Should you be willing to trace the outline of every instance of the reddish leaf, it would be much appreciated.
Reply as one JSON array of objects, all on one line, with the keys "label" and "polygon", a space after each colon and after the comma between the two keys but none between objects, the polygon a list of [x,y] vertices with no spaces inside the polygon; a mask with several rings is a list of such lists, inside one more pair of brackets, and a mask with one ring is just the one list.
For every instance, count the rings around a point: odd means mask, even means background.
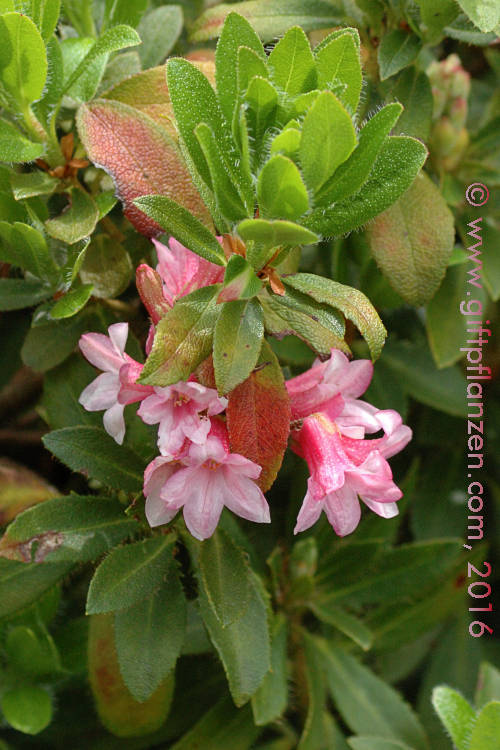
[{"label": "reddish leaf", "polygon": [[194,185],[176,143],[151,117],[120,101],[100,99],[81,107],[78,114],[78,130],[90,159],[109,173],[115,182],[118,195],[124,204],[125,214],[138,231],[148,236],[154,236],[163,232],[159,226],[132,204],[135,199],[144,195],[157,194],[165,195],[181,204],[210,228],[211,222],[209,213]]},{"label": "reddish leaf", "polygon": [[10,522],[20,513],[30,507],[57,495],[57,491],[31,470],[6,458],[0,458],[0,525]]},{"label": "reddish leaf", "polygon": [[[103,98],[121,102],[141,111],[148,115],[163,128],[176,140],[177,132],[174,124],[175,118],[166,80],[165,65],[149,69],[134,75],[117,84],[102,95]],[[192,61],[208,79],[215,86],[215,62],[205,59],[193,59]]]},{"label": "reddish leaf", "polygon": [[150,698],[142,703],[135,701],[126,686],[120,672],[115,644],[113,620],[113,614],[90,615],[88,651],[89,679],[96,704],[97,712],[103,724],[110,732],[119,737],[135,737],[145,735],[155,731],[163,724],[169,712],[174,686],[174,678],[173,673],[167,676]]},{"label": "reddish leaf", "polygon": [[259,464],[263,469],[258,483],[263,491],[267,491],[272,485],[280,467],[287,444],[290,427],[290,404],[283,377],[278,361],[268,344],[264,341],[262,351],[255,370],[250,377],[229,394],[227,412],[227,422],[232,452],[238,453]]}]

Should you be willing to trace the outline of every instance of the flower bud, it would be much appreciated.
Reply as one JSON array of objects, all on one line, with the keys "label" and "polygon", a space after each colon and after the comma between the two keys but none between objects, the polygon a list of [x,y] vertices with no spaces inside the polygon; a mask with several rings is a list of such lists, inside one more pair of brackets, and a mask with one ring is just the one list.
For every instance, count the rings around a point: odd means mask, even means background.
[{"label": "flower bud", "polygon": [[139,295],[151,318],[155,326],[163,316],[169,311],[170,307],[163,294],[163,284],[160,275],[152,268],[146,264],[142,264],[137,268],[136,275],[136,284]]}]

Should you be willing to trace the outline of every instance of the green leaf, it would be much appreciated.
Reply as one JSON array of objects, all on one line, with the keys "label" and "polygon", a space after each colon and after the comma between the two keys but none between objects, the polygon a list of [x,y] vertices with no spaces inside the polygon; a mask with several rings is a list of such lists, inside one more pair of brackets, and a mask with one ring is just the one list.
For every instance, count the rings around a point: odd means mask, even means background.
[{"label": "green leaf", "polygon": [[418,140],[402,136],[390,136],[385,142],[367,180],[357,194],[335,205],[331,208],[314,210],[303,222],[305,226],[326,236],[341,235],[366,223],[391,205],[408,189],[420,170],[427,155],[426,147]]},{"label": "green leaf", "polygon": [[437,370],[427,345],[423,343],[416,344],[405,341],[390,341],[385,345],[382,361],[392,370],[404,387],[408,394],[417,400],[435,409],[443,411],[454,416],[467,416],[464,396],[466,389],[466,381],[458,367]]},{"label": "green leaf", "polygon": [[415,713],[396,691],[346,652],[340,649],[331,647],[326,641],[316,639],[317,648],[323,658],[327,673],[328,686],[338,709],[349,727],[354,731],[361,734],[371,733],[381,737],[402,741],[416,750],[428,750],[429,746],[425,733]]},{"label": "green leaf", "polygon": [[325,735],[324,716],[326,700],[326,693],[323,661],[320,657],[313,638],[308,633],[304,632],[305,675],[307,687],[308,707],[303,731],[298,746],[298,750],[328,750]]},{"label": "green leaf", "polygon": [[148,102],[159,102],[159,107],[153,104],[165,117],[170,111],[164,110],[168,94],[163,70],[159,68],[152,71],[154,75],[147,71],[139,76],[134,76],[121,87],[116,87],[109,94],[117,97],[122,96],[125,101],[98,100],[90,104],[80,107],[77,117],[78,130],[90,159],[104,168],[112,176],[125,209],[125,214],[139,232],[148,236],[156,236],[162,229],[132,203],[136,197],[153,194],[167,196],[183,206],[194,217],[210,227],[211,221],[208,211],[192,182],[189,172],[177,146],[171,135],[148,115],[130,105],[130,100],[148,111]]},{"label": "green leaf", "polygon": [[186,601],[173,558],[170,558],[170,565],[158,590],[148,592],[146,600],[142,600],[126,609],[121,609],[115,613],[115,641],[120,670],[125,683],[135,700],[142,702],[147,701],[174,668],[184,640],[186,623]]},{"label": "green leaf", "polygon": [[316,88],[317,78],[315,63],[308,39],[303,29],[299,25],[290,28],[273,49],[268,59],[268,63],[273,83],[280,89],[290,96],[295,96],[300,93],[309,91]]},{"label": "green leaf", "polygon": [[[164,724],[170,709],[174,688],[174,675],[170,674],[147,701],[140,703],[131,695],[124,682],[120,672],[115,643],[115,630],[113,626],[113,615],[94,615],[89,618],[88,653],[88,676],[99,718],[106,729],[119,738],[133,738],[132,743],[142,742],[136,738],[155,732]],[[111,739],[116,744],[120,740]]]},{"label": "green leaf", "polygon": [[[437,367],[442,368],[452,365],[463,357],[464,353],[460,350],[467,338],[467,319],[460,311],[460,302],[463,300],[467,282],[467,265],[463,263],[448,268],[443,282],[427,307],[426,316],[426,328],[430,347]],[[482,301],[486,305],[486,295],[483,290],[478,290],[479,294],[475,293],[475,297]]]},{"label": "green leaf", "polygon": [[74,471],[79,471],[107,485],[126,492],[137,492],[142,488],[144,467],[141,459],[129,449],[120,446],[102,429],[92,426],[75,426],[57,430],[45,435],[42,439],[45,447],[70,468]]},{"label": "green leaf", "polygon": [[175,540],[172,535],[155,537],[115,548],[96,569],[88,590],[86,614],[96,614],[126,609],[144,600],[163,584],[168,569],[172,563],[173,547]]},{"label": "green leaf", "polygon": [[[442,281],[454,245],[455,233],[453,216],[439,190],[428,176],[422,172],[398,201],[376,218],[367,228],[371,250],[380,268],[398,294],[411,305],[418,306],[424,304],[432,298]],[[432,222],[427,221],[431,213],[433,218]]]},{"label": "green leaf", "polygon": [[93,63],[104,56],[128,47],[140,44],[141,40],[136,31],[129,26],[121,24],[113,27],[102,34],[85,55],[65,84],[63,93],[67,93],[83,74],[84,75],[91,65]]},{"label": "green leaf", "polygon": [[457,0],[457,2],[473,23],[483,32],[493,32],[500,22],[500,9],[494,0]]},{"label": "green leaf", "polygon": [[278,93],[271,83],[265,78],[257,76],[252,79],[244,96],[244,100],[248,103],[249,107],[246,113],[248,124],[248,128],[253,137],[253,141],[258,149],[261,140],[266,128],[270,127],[274,120],[278,104]]},{"label": "green leaf", "polygon": [[329,91],[325,91],[320,94],[307,112],[302,125],[302,135],[299,153],[304,178],[308,187],[315,192],[319,191],[330,178],[340,164],[346,161],[356,145],[356,133],[351,119],[347,112],[334,94]]},{"label": "green leaf", "polygon": [[244,299],[251,299],[259,293],[263,286],[262,281],[258,278],[249,262],[244,258],[237,254],[233,254],[230,258],[227,265],[223,283],[223,287],[218,298],[218,303],[227,302]]},{"label": "green leaf", "polygon": [[500,671],[494,666],[487,662],[482,662],[479,671],[474,702],[477,707],[481,708],[487,703],[491,701],[496,701],[500,700]]},{"label": "green leaf", "polygon": [[338,169],[331,179],[327,181],[316,197],[316,202],[321,205],[328,205],[351,196],[359,190],[368,178],[377,157],[391,130],[400,116],[402,109],[401,105],[394,103],[384,107],[371,118],[360,131],[358,144],[348,159]]},{"label": "green leaf", "polygon": [[247,379],[254,369],[260,354],[264,334],[263,313],[260,303],[256,300],[225,302],[215,327],[213,357],[216,383],[219,394],[227,394]]},{"label": "green leaf", "polygon": [[228,122],[232,123],[235,109],[238,99],[238,78],[234,75],[238,65],[238,52],[241,47],[245,47],[253,51],[265,61],[265,53],[259,38],[247,20],[237,13],[230,12],[225,20],[216,49],[215,61],[216,67],[216,75],[217,95],[220,107]]},{"label": "green leaf", "polygon": [[68,563],[48,563],[44,565],[31,564],[0,558],[0,619],[28,606],[68,573],[72,566]]},{"label": "green leaf", "polygon": [[1,549],[8,548],[10,553],[16,549],[25,561],[57,563],[62,562],[85,562],[99,557],[115,545],[137,532],[138,524],[136,520],[125,515],[123,506],[116,501],[101,497],[71,495],[67,497],[48,500],[21,513],[10,525],[0,544]]},{"label": "green leaf", "polygon": [[43,40],[36,26],[30,18],[20,13],[6,13],[0,17],[0,79],[9,96],[19,107],[21,111],[25,112],[30,103],[37,101],[41,97],[45,84],[47,73],[47,59]]},{"label": "green leaf", "polygon": [[268,220],[257,218],[259,219],[246,219],[239,223],[237,227],[237,231],[241,238],[246,242],[251,242],[262,243],[266,248],[274,248],[281,245],[297,245],[312,244],[318,241],[318,235],[303,227],[290,221],[280,220]]},{"label": "green leaf", "polygon": [[163,62],[176,43],[182,31],[183,25],[183,11],[180,5],[155,7],[143,17],[137,29],[142,42],[138,49],[143,69],[147,70]]},{"label": "green leaf", "polygon": [[299,150],[302,136],[301,131],[293,127],[288,127],[277,135],[273,140],[271,144],[270,153],[272,155],[280,153],[294,160],[298,157]]},{"label": "green leaf", "polygon": [[322,277],[311,274],[300,273],[288,276],[284,279],[285,285],[293,288],[312,298],[317,302],[329,305],[340,310],[346,317],[354,323],[368,344],[373,361],[380,356],[387,333],[376,311],[366,297],[359,291]]},{"label": "green leaf", "polygon": [[[439,581],[443,581],[461,557],[461,549],[455,538],[441,541],[434,540],[402,545],[393,549],[383,551],[367,542],[361,548],[356,545],[349,550],[343,550],[345,560],[334,554],[325,563],[318,572],[316,602],[322,606],[342,604],[346,605],[380,603],[423,594],[424,591],[430,591]],[[369,572],[360,578],[359,572],[350,557],[361,553],[375,556],[369,559]],[[346,569],[350,562],[351,570]]]},{"label": "green leaf", "polygon": [[384,35],[378,49],[378,59],[380,71],[380,77],[382,81],[393,75],[409,65],[414,61],[420,51],[422,44],[418,37],[413,34],[407,32],[399,29],[395,29]]},{"label": "green leaf", "polygon": [[239,194],[231,175],[229,166],[223,157],[218,145],[218,137],[206,123],[199,123],[194,130],[196,140],[200,146],[207,163],[218,209],[225,218],[232,222],[238,221],[253,211],[253,191],[250,184],[246,195],[242,198]]},{"label": "green leaf", "polygon": [[223,117],[214,92],[208,80],[199,69],[187,60],[180,58],[171,58],[167,65],[167,82],[179,132],[199,174],[208,186],[212,187],[209,169],[202,150],[196,138],[194,131],[197,125],[202,122],[206,123],[217,135],[223,155],[233,159],[230,135],[227,122]]},{"label": "green leaf", "polygon": [[22,347],[21,352],[23,362],[34,370],[44,372],[61,363],[69,356],[75,347],[80,336],[86,331],[95,329],[99,324],[98,318],[88,315],[85,310],[82,314],[65,320],[55,321],[33,327],[29,330]]},{"label": "green leaf", "polygon": [[229,13],[237,12],[249,21],[262,41],[266,42],[281,36],[294,25],[300,26],[306,32],[320,28],[328,28],[342,22],[343,18],[338,9],[326,0],[308,0],[306,6],[302,0],[250,0],[231,4],[219,4],[215,7],[208,9],[194,24],[191,31],[191,40],[198,42],[216,38],[220,34],[225,19]]},{"label": "green leaf", "polygon": [[200,590],[199,600],[201,613],[211,640],[217,650],[224,667],[229,684],[229,688],[236,706],[243,706],[256,691],[270,668],[270,653],[266,603],[262,597],[260,584],[251,579],[247,607],[238,620],[223,628],[210,605],[204,589]]},{"label": "green leaf", "polygon": [[183,207],[166,196],[149,195],[137,199],[133,202],[138,208],[156,221],[165,231],[173,236],[187,248],[213,263],[220,265],[226,265],[225,256],[220,244],[212,233]]},{"label": "green leaf", "polygon": [[479,712],[476,722],[472,729],[468,750],[482,750],[487,747],[490,750],[498,750],[500,747],[500,702],[490,702]]},{"label": "green leaf", "polygon": [[[57,99],[61,99],[64,94],[71,99],[73,106],[93,98],[105,71],[109,55],[105,54],[97,56],[69,86],[65,85],[70,82],[75,72],[95,44],[95,40],[91,37],[75,38],[69,38],[61,41],[60,46],[62,69],[59,74],[64,70],[64,76],[57,91],[58,95]],[[50,93],[50,99],[55,98],[55,91]]]},{"label": "green leaf", "polygon": [[237,106],[241,104],[241,100],[251,81],[254,77],[258,77],[268,79],[269,75],[267,64],[267,58],[262,54],[263,50],[259,42],[259,50],[255,51],[249,47],[245,46],[238,47],[237,64],[237,89],[238,93]]},{"label": "green leaf", "polygon": [[352,114],[356,111],[359,101],[362,84],[362,74],[360,58],[360,50],[359,35],[356,41],[351,33],[345,32],[334,38],[327,44],[321,45],[315,51],[316,64],[318,75],[318,88],[332,88],[340,100]]},{"label": "green leaf", "polygon": [[[344,340],[345,327],[340,315],[332,308],[318,303],[302,294],[291,289],[286,289],[285,295],[281,296],[266,293],[259,296],[265,313],[264,321],[267,332],[274,336],[281,338],[292,333],[296,335],[317,353],[327,357],[333,348],[337,348],[348,354],[352,353]],[[286,352],[280,352],[281,359]]]},{"label": "green leaf", "polygon": [[371,648],[373,641],[373,634],[367,626],[359,619],[349,614],[341,608],[334,606],[317,603],[314,600],[308,603],[308,607],[319,620],[333,626],[342,632],[354,641],[365,651]]},{"label": "green leaf", "polygon": [[135,28],[138,24],[148,4],[147,0],[105,0],[104,13],[102,28],[113,27],[119,24],[126,24]]},{"label": "green leaf", "polygon": [[13,194],[16,200],[23,200],[27,198],[39,195],[49,195],[53,193],[59,182],[56,178],[52,177],[47,173],[38,169],[37,171],[22,173],[15,172],[11,174],[10,180]]},{"label": "green leaf", "polygon": [[93,238],[86,251],[80,271],[80,278],[84,284],[89,284],[93,286],[92,293],[94,297],[103,298],[111,298],[119,296],[128,286],[133,276],[133,266],[129,255],[122,245],[107,235],[102,234]]},{"label": "green leaf", "polygon": [[9,630],[5,643],[5,650],[10,667],[20,671],[22,676],[34,677],[55,674],[61,670],[60,658],[53,640],[42,623],[33,623],[33,628],[21,625],[16,626]]},{"label": "green leaf", "polygon": [[82,391],[95,377],[95,370],[80,356],[75,354],[51,373],[51,377],[44,380],[43,394],[41,402],[41,406],[44,418],[53,430],[65,427],[86,424],[101,426],[102,414],[97,412],[88,412],[79,404],[78,400]]},{"label": "green leaf", "polygon": [[258,178],[257,191],[260,211],[264,218],[280,218],[294,221],[307,211],[309,207],[309,200],[306,188],[302,180],[299,170],[293,161],[281,155],[275,155],[270,158],[261,170]]},{"label": "green leaf", "polygon": [[56,239],[69,244],[73,244],[91,235],[94,230],[99,218],[99,214],[97,206],[91,195],[81,188],[72,188],[70,195],[70,205],[60,216],[50,219],[45,222],[45,227],[48,233]]},{"label": "green leaf", "polygon": [[204,541],[201,546],[198,563],[200,579],[208,602],[220,624],[223,628],[235,622],[245,613],[251,595],[252,581],[247,558],[243,552],[223,530],[219,529],[212,537]]},{"label": "green leaf", "polygon": [[414,65],[403,72],[399,78],[392,92],[395,98],[404,105],[404,110],[394,130],[395,135],[403,134],[417,138],[427,142],[430,134],[433,108],[433,99],[431,86],[428,76],[422,71],[418,71]]},{"label": "green leaf", "polygon": [[187,378],[211,352],[214,329],[220,309],[215,303],[221,286],[217,284],[194,291],[178,300],[173,307],[162,319],[157,326],[153,346],[138,382],[148,385],[166,386]]},{"label": "green leaf", "polygon": [[263,469],[258,481],[263,492],[267,491],[274,481],[281,465],[288,440],[290,420],[290,404],[279,362],[264,339],[256,370],[242,383],[229,394],[228,405],[226,412],[231,449],[234,453],[238,453],[260,465]]},{"label": "green leaf", "polygon": [[354,737],[347,740],[349,747],[353,748],[353,750],[411,750],[413,749],[406,744],[395,740],[390,740],[386,738],[369,736],[363,737]]},{"label": "green leaf", "polygon": [[19,222],[12,224],[5,222],[0,222],[0,236],[2,243],[0,250],[0,259],[28,271],[37,277],[53,284],[56,280],[58,270],[50,254],[44,236],[36,229],[30,225]]},{"label": "green leaf", "polygon": [[47,727],[52,719],[52,702],[48,692],[41,687],[27,685],[6,690],[0,700],[0,705],[5,718],[11,727],[25,734],[35,735]]},{"label": "green leaf", "polygon": [[33,161],[42,155],[44,151],[44,145],[40,143],[34,143],[21,134],[15,125],[2,118],[0,121],[0,161],[12,163],[28,162]]},{"label": "green leaf", "polygon": [[287,655],[287,637],[288,633],[287,620],[283,614],[278,614],[274,619],[272,629],[271,652],[271,669],[265,676],[262,683],[252,698],[252,710],[255,723],[259,726],[264,726],[280,718],[285,711],[288,704],[288,678]]},{"label": "green leaf", "polygon": [[32,279],[1,278],[0,281],[0,310],[4,311],[21,309],[26,307],[30,307],[47,298],[51,295],[51,289],[44,283],[40,281]]},{"label": "green leaf", "polygon": [[198,748],[205,750],[252,750],[255,740],[262,730],[255,726],[252,720],[252,715],[249,705],[237,710],[229,697],[225,697],[220,700],[199,719],[180,740],[171,746],[171,750],[191,750]]},{"label": "green leaf", "polygon": [[61,0],[31,0],[31,16],[41,33],[43,40],[47,45],[55,30],[59,16],[61,7]]},{"label": "green leaf", "polygon": [[451,23],[457,17],[459,10],[455,0],[442,0],[438,6],[431,0],[417,0],[417,5],[419,6],[421,19],[427,30],[427,35],[434,41],[438,41],[442,34],[444,27]]},{"label": "green leaf", "polygon": [[54,306],[50,309],[50,317],[54,319],[62,319],[72,317],[84,307],[92,295],[93,289],[93,284],[86,284],[71,290],[58,300]]},{"label": "green leaf", "polygon": [[445,686],[438,686],[433,690],[432,697],[432,703],[434,707],[457,749],[458,750],[468,750],[471,733],[473,727],[476,719],[474,710],[466,700],[457,691]]}]

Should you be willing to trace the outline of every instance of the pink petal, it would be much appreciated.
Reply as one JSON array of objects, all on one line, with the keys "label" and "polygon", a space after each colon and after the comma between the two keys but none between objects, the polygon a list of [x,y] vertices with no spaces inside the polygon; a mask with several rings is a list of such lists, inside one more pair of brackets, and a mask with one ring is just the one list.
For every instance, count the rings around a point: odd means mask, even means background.
[{"label": "pink petal", "polygon": [[357,398],[365,392],[373,376],[373,366],[370,360],[355,360],[350,362],[344,354],[337,350],[332,350],[331,358],[328,362],[324,377],[325,382],[335,382],[340,393],[346,398]]},{"label": "pink petal", "polygon": [[123,443],[125,432],[124,409],[124,405],[116,403],[105,412],[103,416],[103,421],[104,427],[107,433],[114,438],[116,442],[120,445]]},{"label": "pink petal", "polygon": [[149,329],[148,334],[146,341],[145,348],[146,355],[149,355],[152,349],[154,340],[155,332],[155,328],[152,324]]},{"label": "pink petal", "polygon": [[107,409],[114,405],[117,401],[120,385],[119,376],[112,372],[105,372],[100,375],[91,382],[81,393],[79,399],[79,403],[88,411],[97,411]]},{"label": "pink petal", "polygon": [[269,523],[271,519],[268,504],[260,488],[249,478],[239,474],[238,470],[226,465],[217,472],[217,478],[219,490],[224,503],[232,512],[247,520],[259,523]]},{"label": "pink petal", "polygon": [[145,506],[145,512],[146,518],[150,526],[154,527],[168,523],[174,518],[178,511],[177,509],[170,509],[157,495],[151,495],[146,499]]},{"label": "pink petal", "polygon": [[262,471],[262,467],[256,463],[239,454],[229,453],[226,457],[224,463],[226,466],[237,467],[239,474],[240,474],[252,479],[257,479],[260,475]]},{"label": "pink petal", "polygon": [[390,519],[398,515],[399,511],[397,503],[385,502],[377,502],[361,498],[368,508],[369,508],[378,515],[384,518]]},{"label": "pink petal", "polygon": [[316,483],[321,487],[324,494],[334,491],[344,484],[344,471],[355,467],[343,449],[341,436],[335,425],[325,416],[321,414],[315,414],[303,420],[303,425],[296,438],[298,449],[295,443],[291,447],[300,455],[304,457],[308,464],[311,475]]},{"label": "pink petal", "polygon": [[144,386],[135,382],[140,377],[143,367],[140,363],[133,361],[121,366],[119,373],[119,377],[121,386],[118,396],[119,402],[123,404],[129,404],[144,400],[148,396],[153,394],[155,390],[150,386]]},{"label": "pink petal", "polygon": [[324,509],[331,525],[338,536],[345,536],[353,532],[359,523],[361,516],[361,511],[356,492],[352,490],[349,486],[345,485],[343,487],[327,495],[324,502]]},{"label": "pink petal", "polygon": [[88,333],[81,336],[79,342],[79,346],[82,353],[89,362],[100,370],[111,372],[118,372],[120,368],[124,363],[124,358],[116,349],[109,337],[99,333]]},{"label": "pink petal", "polygon": [[208,538],[213,534],[217,526],[223,507],[223,501],[217,487],[216,472],[209,469],[200,469],[193,475],[187,498],[184,505],[183,514],[186,525],[193,536],[201,541]]},{"label": "pink petal", "polygon": [[124,322],[120,322],[109,326],[108,331],[109,336],[112,342],[118,353],[123,355],[128,335],[128,323]]},{"label": "pink petal", "polygon": [[402,497],[402,492],[394,483],[392,479],[392,472],[388,463],[381,455],[378,451],[373,451],[363,463],[355,469],[346,472],[346,481],[352,489],[356,491],[363,498],[380,502],[394,502],[398,500]]},{"label": "pink petal", "polygon": [[315,499],[309,489],[309,482],[308,484],[308,489],[301,508],[298,515],[296,525],[294,529],[294,535],[309,528],[318,520],[324,507],[324,501]]}]

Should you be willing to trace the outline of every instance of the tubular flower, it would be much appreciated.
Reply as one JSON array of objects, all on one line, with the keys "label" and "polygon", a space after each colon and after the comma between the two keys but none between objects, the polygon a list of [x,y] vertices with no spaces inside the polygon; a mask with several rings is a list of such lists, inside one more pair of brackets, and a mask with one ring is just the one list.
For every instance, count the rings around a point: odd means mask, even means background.
[{"label": "tubular flower", "polygon": [[270,523],[269,509],[266,499],[254,480],[260,476],[261,467],[240,455],[229,452],[228,437],[225,425],[218,420],[212,420],[210,432],[203,444],[191,443],[178,462],[166,463],[167,459],[160,457],[154,460],[146,470],[144,490],[146,497],[146,516],[151,526],[156,526],[170,521],[179,509],[183,508],[183,514],[186,525],[192,535],[200,540],[208,538],[215,532],[224,505],[242,518],[259,523]]},{"label": "tubular flower", "polygon": [[[354,531],[360,520],[361,511],[358,496],[373,511],[386,519],[398,514],[397,502],[402,496],[402,491],[393,483],[392,473],[386,458],[401,450],[411,439],[411,429],[402,424],[401,416],[393,410],[379,410],[354,399],[348,399],[341,411],[338,399],[333,409],[310,415],[304,419],[301,428],[295,432],[292,449],[306,459],[311,473],[305,498],[297,519],[295,533],[305,530],[315,523],[323,510],[338,536],[344,536]],[[365,432],[375,432],[381,429],[386,433],[382,438],[364,439]]]},{"label": "tubular flower", "polygon": [[153,393],[152,387],[139,385],[135,382],[142,371],[142,365],[134,360],[124,351],[128,335],[128,323],[115,323],[108,328],[108,336],[98,333],[86,333],[80,338],[79,347],[88,361],[103,372],[84,389],[78,401],[87,411],[96,411],[105,410],[103,421],[105,430],[121,445],[125,436],[124,406],[139,401]]},{"label": "tubular flower", "polygon": [[158,437],[158,446],[162,455],[176,458],[183,448],[186,439],[200,445],[204,443],[210,430],[211,425],[209,417],[221,413],[227,405],[227,399],[219,397],[216,390],[204,386],[194,381],[181,382],[174,385],[165,387],[155,387],[152,393],[145,398],[138,410],[138,414],[146,424],[159,424]]},{"label": "tubular flower", "polygon": [[153,239],[159,262],[156,269],[163,283],[163,293],[165,299],[171,308],[179,298],[193,291],[222,281],[224,274],[224,268],[204,259],[183,246],[172,237],[167,246]]},{"label": "tubular flower", "polygon": [[287,381],[286,386],[291,401],[292,419],[299,419],[321,410],[333,397],[339,394],[343,397],[358,398],[367,388],[373,375],[373,364],[368,360],[357,360],[350,362],[345,354],[338,350],[332,349],[330,357],[325,363],[317,360],[309,370]]}]

